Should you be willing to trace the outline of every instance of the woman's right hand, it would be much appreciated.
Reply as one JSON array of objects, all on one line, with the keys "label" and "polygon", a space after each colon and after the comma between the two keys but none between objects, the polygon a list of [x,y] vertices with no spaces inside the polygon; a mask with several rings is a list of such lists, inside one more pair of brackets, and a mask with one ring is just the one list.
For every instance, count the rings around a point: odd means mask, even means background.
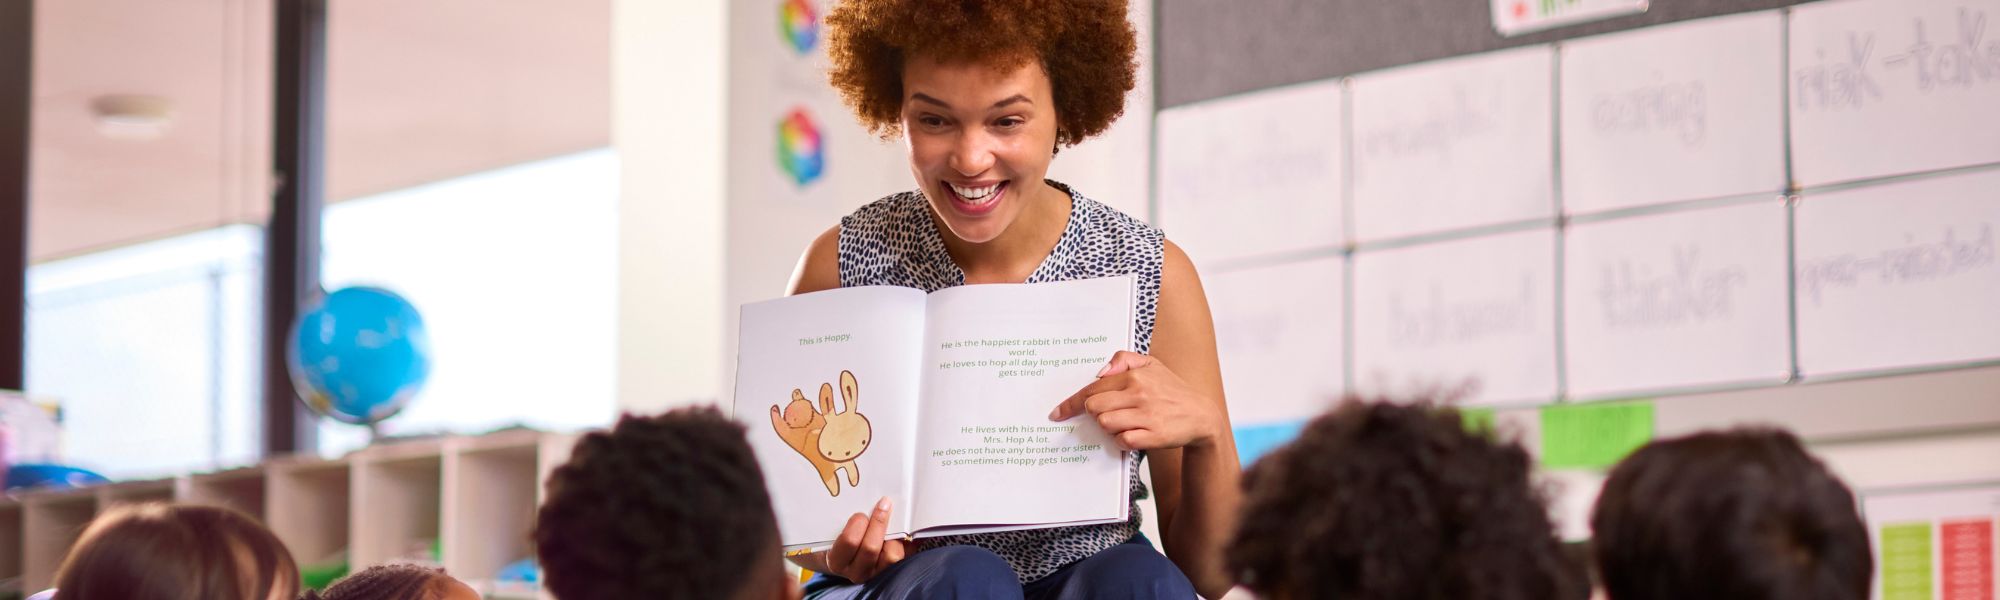
[{"label": "woman's right hand", "polygon": [[824,556],[827,572],[855,583],[864,583],[906,556],[906,540],[884,540],[892,506],[890,499],[884,496],[877,504],[871,514],[856,513],[850,517],[841,534],[836,538],[832,547]]}]

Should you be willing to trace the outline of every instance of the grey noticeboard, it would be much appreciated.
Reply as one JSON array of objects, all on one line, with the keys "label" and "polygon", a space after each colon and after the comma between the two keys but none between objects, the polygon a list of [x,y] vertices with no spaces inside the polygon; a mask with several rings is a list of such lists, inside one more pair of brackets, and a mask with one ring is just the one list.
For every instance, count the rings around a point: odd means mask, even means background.
[{"label": "grey noticeboard", "polygon": [[1501,37],[1492,26],[1490,0],[1156,0],[1154,41],[1157,109],[1271,87],[1343,76],[1388,67],[1517,46],[1529,45],[1704,17],[1802,4],[1802,0],[1653,0],[1647,13],[1564,27],[1512,37]]}]

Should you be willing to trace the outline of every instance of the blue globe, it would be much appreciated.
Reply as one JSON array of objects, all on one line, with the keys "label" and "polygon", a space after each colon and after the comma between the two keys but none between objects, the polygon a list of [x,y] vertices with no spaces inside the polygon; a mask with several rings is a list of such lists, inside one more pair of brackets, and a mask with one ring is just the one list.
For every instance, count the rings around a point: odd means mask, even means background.
[{"label": "blue globe", "polygon": [[291,379],[302,400],[316,412],[343,422],[370,426],[399,412],[423,386],[430,372],[429,337],[420,314],[407,300],[392,292],[374,287],[351,287],[335,291],[300,316],[289,337],[287,356]]}]

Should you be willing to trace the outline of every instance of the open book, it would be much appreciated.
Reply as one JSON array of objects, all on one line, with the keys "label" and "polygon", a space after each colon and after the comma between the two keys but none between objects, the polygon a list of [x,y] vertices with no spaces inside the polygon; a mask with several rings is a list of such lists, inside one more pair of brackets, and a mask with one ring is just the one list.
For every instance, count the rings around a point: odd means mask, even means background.
[{"label": "open book", "polygon": [[834,289],[742,306],[734,413],[744,424],[771,493],[786,550],[827,548],[853,513],[869,513],[882,496],[893,500],[888,537],[899,538],[1114,522],[1128,519],[1127,474],[1131,457],[1087,417],[1051,423],[1050,410],[1091,381],[1116,351],[1132,348],[1134,280],[1130,276],[1049,283],[956,286],[928,294],[913,288],[881,286]]}]

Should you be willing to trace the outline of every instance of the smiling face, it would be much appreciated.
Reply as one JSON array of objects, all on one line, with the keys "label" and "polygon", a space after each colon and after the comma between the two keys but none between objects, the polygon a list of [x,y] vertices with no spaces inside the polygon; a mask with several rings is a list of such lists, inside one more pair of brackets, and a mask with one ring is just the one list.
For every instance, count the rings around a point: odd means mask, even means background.
[{"label": "smiling face", "polygon": [[971,244],[989,242],[1003,234],[1032,203],[1054,190],[1043,183],[1058,137],[1051,82],[1037,61],[1027,60],[1016,66],[1000,68],[972,62],[940,62],[922,54],[907,59],[903,71],[902,129],[908,145],[912,173],[943,225],[956,237]]}]

